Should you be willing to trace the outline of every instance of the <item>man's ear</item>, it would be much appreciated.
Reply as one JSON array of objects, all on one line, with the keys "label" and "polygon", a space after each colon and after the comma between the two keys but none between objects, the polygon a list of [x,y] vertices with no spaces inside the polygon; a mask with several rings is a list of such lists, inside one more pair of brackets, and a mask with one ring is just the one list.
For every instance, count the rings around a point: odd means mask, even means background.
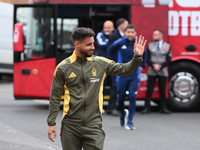
[{"label": "man's ear", "polygon": [[79,47],[80,43],[77,41],[74,42],[75,47]]}]

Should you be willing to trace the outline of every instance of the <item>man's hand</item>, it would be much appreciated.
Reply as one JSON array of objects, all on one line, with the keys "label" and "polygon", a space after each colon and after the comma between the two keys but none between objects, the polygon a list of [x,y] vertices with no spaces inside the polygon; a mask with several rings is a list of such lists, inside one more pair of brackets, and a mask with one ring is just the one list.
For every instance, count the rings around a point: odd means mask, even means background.
[{"label": "man's hand", "polygon": [[147,41],[145,40],[144,42],[144,35],[143,38],[140,34],[139,39],[138,39],[137,35],[136,37],[134,45],[134,49],[135,55],[143,55],[145,46]]},{"label": "man's hand", "polygon": [[158,72],[159,70],[160,72],[160,66],[157,64],[153,64],[154,68],[154,70]]},{"label": "man's hand", "polygon": [[[56,134],[56,127],[54,126],[49,126],[48,133],[48,138],[53,142],[55,142]],[[54,132],[54,138],[52,135]]]}]

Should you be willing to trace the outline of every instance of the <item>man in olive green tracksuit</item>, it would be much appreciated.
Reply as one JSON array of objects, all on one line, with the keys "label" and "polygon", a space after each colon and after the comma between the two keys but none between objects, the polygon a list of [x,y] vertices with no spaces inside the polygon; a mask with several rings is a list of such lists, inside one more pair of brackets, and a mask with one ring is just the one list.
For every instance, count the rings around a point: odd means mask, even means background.
[{"label": "man in olive green tracksuit", "polygon": [[[85,150],[102,150],[104,142],[105,135],[102,129],[102,118],[103,96],[103,86],[104,80],[107,75],[116,75],[120,76],[129,75],[133,72],[141,65],[144,48],[146,41],[144,43],[144,37],[137,40],[134,50],[135,54],[134,58],[128,63],[124,64],[119,64],[112,61],[103,57],[96,56],[92,55],[95,48],[94,45],[94,39],[95,33],[89,28],[85,28],[81,27],[83,28],[78,28],[72,33],[72,37],[75,47],[73,54],[68,58],[64,59],[56,68],[53,77],[50,100],[49,109],[49,115],[47,120],[49,128],[48,131],[48,136],[50,140],[54,142],[54,139],[56,136],[56,132],[55,121],[59,110],[61,98],[63,91],[65,92],[64,97],[63,116],[61,130],[61,141],[63,150],[81,150],[82,148]],[[52,134],[54,134],[54,138],[53,138]]]}]

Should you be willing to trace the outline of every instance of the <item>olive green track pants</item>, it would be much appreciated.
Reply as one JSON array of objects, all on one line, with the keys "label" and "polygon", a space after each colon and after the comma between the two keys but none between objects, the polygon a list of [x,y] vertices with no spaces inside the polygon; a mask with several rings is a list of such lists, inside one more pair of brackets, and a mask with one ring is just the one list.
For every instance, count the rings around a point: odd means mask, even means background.
[{"label": "olive green track pants", "polygon": [[103,150],[105,135],[104,131],[102,129],[102,125],[83,126],[79,126],[65,123],[66,122],[62,122],[61,131],[61,141],[63,150],[82,150],[82,148],[85,150]]}]

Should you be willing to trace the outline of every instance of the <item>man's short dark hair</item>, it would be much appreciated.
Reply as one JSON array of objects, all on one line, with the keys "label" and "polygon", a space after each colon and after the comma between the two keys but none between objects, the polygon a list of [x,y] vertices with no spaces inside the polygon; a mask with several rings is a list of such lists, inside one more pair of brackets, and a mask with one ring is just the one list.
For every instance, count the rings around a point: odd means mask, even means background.
[{"label": "man's short dark hair", "polygon": [[134,25],[130,24],[126,27],[125,31],[128,29],[135,29],[136,32],[136,27]]},{"label": "man's short dark hair", "polygon": [[81,42],[85,40],[85,38],[90,37],[94,37],[95,36],[95,32],[90,28],[81,27],[77,28],[72,32],[72,37],[71,35],[73,42],[77,41]]},{"label": "man's short dark hair", "polygon": [[160,29],[156,29],[153,31],[157,31],[163,35],[163,31]]},{"label": "man's short dark hair", "polygon": [[128,21],[124,18],[121,18],[117,19],[116,23],[117,27],[118,27],[126,21]]}]

